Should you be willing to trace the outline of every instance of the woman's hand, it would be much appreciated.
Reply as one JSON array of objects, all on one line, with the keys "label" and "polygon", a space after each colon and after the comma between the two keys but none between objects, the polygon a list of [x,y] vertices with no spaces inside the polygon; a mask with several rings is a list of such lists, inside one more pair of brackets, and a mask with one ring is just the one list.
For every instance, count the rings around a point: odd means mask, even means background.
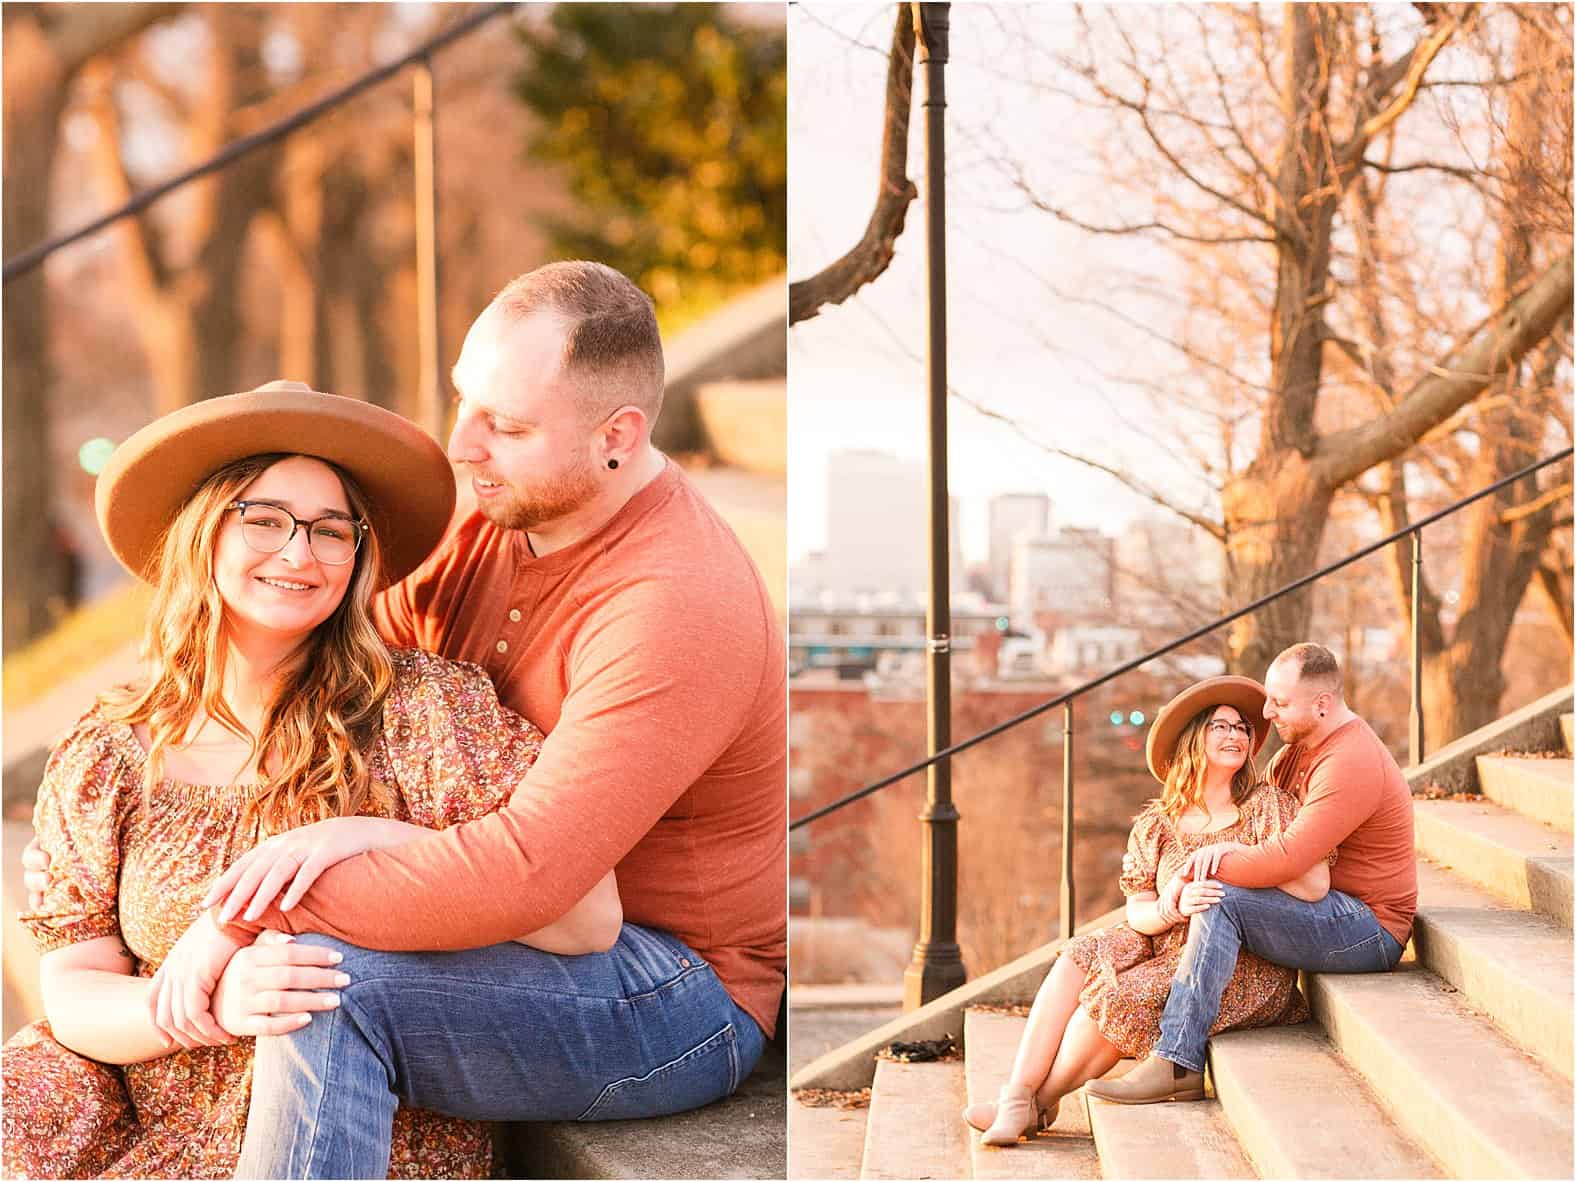
[{"label": "woman's hand", "polygon": [[201,905],[208,908],[224,900],[219,912],[220,922],[229,922],[245,908],[245,919],[255,921],[288,883],[288,887],[279,905],[282,912],[293,908],[325,869],[366,850],[401,844],[430,831],[413,824],[372,817],[336,817],[304,826],[269,838],[238,859],[214,882]]},{"label": "woman's hand", "polygon": [[337,992],[323,992],[348,985],[349,975],[329,967],[341,960],[340,954],[322,946],[294,944],[294,936],[265,929],[252,944],[237,951],[226,966],[212,995],[212,1013],[221,1029],[236,1037],[284,1034],[308,1024],[312,1012],[336,1008],[340,1002]]},{"label": "woman's hand", "polygon": [[149,1016],[161,1034],[186,1048],[227,1044],[235,1040],[215,1019],[210,1010],[210,999],[228,962],[249,941],[227,934],[215,924],[210,912],[206,912],[179,938],[155,974],[148,1000]]},{"label": "woman's hand", "polygon": [[1196,881],[1213,878],[1217,874],[1223,857],[1230,853],[1246,851],[1249,847],[1242,843],[1229,841],[1206,845],[1195,851],[1189,858],[1179,873]]},{"label": "woman's hand", "polygon": [[1182,873],[1177,873],[1167,881],[1157,900],[1157,909],[1161,919],[1170,926],[1180,923],[1184,916],[1180,908],[1180,896],[1188,884]]},{"label": "woman's hand", "polygon": [[1219,903],[1224,896],[1224,891],[1219,883],[1208,880],[1194,880],[1186,883],[1181,890],[1178,906],[1182,916],[1189,917],[1200,913]]}]

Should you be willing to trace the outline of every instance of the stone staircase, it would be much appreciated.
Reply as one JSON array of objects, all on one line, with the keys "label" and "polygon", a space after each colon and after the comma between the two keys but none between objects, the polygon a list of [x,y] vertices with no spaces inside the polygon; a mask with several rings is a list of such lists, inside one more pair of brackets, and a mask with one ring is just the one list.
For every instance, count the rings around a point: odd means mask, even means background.
[{"label": "stone staircase", "polygon": [[[817,1176],[888,1178],[1427,1178],[1571,1178],[1573,1173],[1572,713],[1568,687],[1444,749],[1408,774],[1416,799],[1419,905],[1411,946],[1394,974],[1302,976],[1314,1019],[1296,1026],[1230,1033],[1210,1041],[1210,1098],[1202,1102],[1122,1107],[1076,1093],[1064,1101],[1054,1129],[1006,1149],[987,1148],[958,1118],[963,1103],[995,1098],[1025,1023],[999,1003],[1029,1001],[1057,954],[1053,944],[896,1020],[868,1038],[809,1064],[790,1079],[791,1088],[872,1086],[861,1156]],[[962,1060],[914,1065],[873,1059],[877,1047],[898,1038],[933,1038],[944,1030],[963,1037]],[[797,1141],[790,1149],[790,1177],[803,1177]],[[1426,800],[1424,789],[1443,784],[1459,795]]]}]

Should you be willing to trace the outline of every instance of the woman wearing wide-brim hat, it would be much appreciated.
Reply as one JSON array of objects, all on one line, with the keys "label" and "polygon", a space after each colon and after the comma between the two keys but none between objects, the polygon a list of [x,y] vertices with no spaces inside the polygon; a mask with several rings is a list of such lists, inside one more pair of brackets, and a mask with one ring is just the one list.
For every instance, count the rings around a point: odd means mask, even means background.
[{"label": "woman wearing wide-brim hat", "polygon": [[[1134,821],[1119,885],[1127,899],[1125,922],[1071,939],[1038,992],[1008,1078],[996,1102],[971,1105],[964,1120],[983,1132],[984,1144],[1006,1146],[1053,1125],[1061,1098],[1112,1068],[1121,1057],[1146,1057],[1159,1039],[1159,1022],[1187,937],[1188,917],[1216,904],[1222,893],[1211,881],[1183,882],[1178,872],[1197,849],[1226,840],[1252,845],[1281,834],[1296,812],[1296,800],[1259,779],[1254,761],[1268,734],[1263,686],[1249,678],[1229,675],[1206,679],[1180,692],[1158,712],[1149,733],[1145,759],[1163,791]],[[1212,1031],[1305,1020],[1307,1007],[1297,989],[1295,973],[1243,951]],[[1281,889],[1317,900],[1328,890],[1328,865],[1322,862],[1304,878]]]},{"label": "woman wearing wide-brim hat", "polygon": [[[284,382],[182,408],[123,442],[98,480],[97,516],[113,554],[156,589],[144,639],[144,678],[107,691],[55,749],[39,792],[34,828],[49,865],[42,904],[20,917],[44,950],[40,974],[47,1016],[5,1045],[4,1171],[11,1177],[233,1177],[245,1127],[254,1035],[289,1032],[336,1003],[341,980],[327,948],[270,940],[230,948],[215,990],[198,1005],[154,975],[189,949],[227,940],[200,906],[211,882],[229,863],[266,839],[311,852],[311,868],[480,816],[504,804],[533,763],[543,736],[531,723],[502,708],[483,671],[413,650],[388,650],[371,622],[369,602],[376,589],[416,568],[439,540],[454,508],[454,483],[443,450],[411,423],[379,407]],[[403,1177],[488,1177],[491,1133],[482,1125],[405,1109],[396,1117],[391,1170]],[[597,952],[613,943],[622,917],[611,874],[563,919],[521,940],[558,953]],[[311,879],[302,874],[289,891],[298,897]]]}]

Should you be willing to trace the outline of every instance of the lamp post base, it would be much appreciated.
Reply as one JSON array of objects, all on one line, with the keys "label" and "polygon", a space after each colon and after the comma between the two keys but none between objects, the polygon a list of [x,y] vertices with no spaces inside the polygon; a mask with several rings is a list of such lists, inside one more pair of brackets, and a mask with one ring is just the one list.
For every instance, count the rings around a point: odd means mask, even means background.
[{"label": "lamp post base", "polygon": [[934,944],[920,942],[915,945],[914,956],[904,974],[904,1012],[913,1010],[966,983],[967,977],[958,945],[954,943]]}]

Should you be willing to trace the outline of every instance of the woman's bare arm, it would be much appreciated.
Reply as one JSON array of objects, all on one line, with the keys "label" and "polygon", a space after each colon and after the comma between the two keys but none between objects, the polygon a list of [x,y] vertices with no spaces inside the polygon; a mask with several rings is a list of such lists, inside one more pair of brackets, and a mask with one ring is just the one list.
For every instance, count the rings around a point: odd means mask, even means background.
[{"label": "woman's bare arm", "polygon": [[1174,921],[1168,921],[1161,915],[1159,907],[1159,896],[1154,892],[1145,892],[1128,897],[1126,902],[1125,916],[1128,926],[1137,931],[1147,935],[1157,935],[1174,926]]},{"label": "woman's bare arm", "polygon": [[122,1065],[162,1057],[180,1048],[153,1025],[148,1009],[152,980],[135,976],[133,956],[118,936],[104,936],[44,953],[40,963],[40,980],[45,1013],[56,1040],[76,1053],[102,1062]]},{"label": "woman's bare arm", "polygon": [[1318,902],[1326,896],[1330,888],[1330,867],[1328,861],[1321,859],[1300,876],[1280,885],[1279,889],[1302,901],[1311,902]]},{"label": "woman's bare arm", "polygon": [[566,913],[545,927],[517,938],[517,942],[560,955],[579,955],[609,951],[617,941],[623,922],[621,899],[617,888],[615,872],[610,871]]}]

